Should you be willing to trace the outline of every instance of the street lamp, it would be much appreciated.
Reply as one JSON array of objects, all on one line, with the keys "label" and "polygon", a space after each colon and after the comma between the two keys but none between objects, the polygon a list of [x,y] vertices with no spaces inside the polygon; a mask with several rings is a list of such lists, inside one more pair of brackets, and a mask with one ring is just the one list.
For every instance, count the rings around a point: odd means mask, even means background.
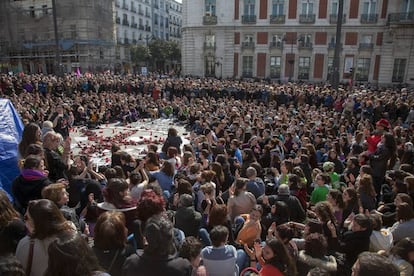
[{"label": "street lamp", "polygon": [[290,43],[291,47],[290,52],[290,57],[288,61],[290,67],[289,70],[289,77],[288,81],[290,82],[292,80],[294,72],[294,67],[295,59],[293,56],[293,44],[296,40],[292,34],[288,40],[286,34],[282,40],[283,42]]}]

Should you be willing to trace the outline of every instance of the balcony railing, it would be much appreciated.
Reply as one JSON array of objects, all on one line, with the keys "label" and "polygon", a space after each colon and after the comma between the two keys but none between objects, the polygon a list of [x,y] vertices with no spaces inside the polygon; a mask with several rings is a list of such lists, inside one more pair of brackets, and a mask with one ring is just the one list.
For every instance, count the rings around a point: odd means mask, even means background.
[{"label": "balcony railing", "polygon": [[129,10],[128,6],[125,4],[123,4],[122,7],[122,9],[127,10]]},{"label": "balcony railing", "polygon": [[115,6],[119,8],[120,6],[120,5],[119,1],[116,1],[115,4]]},{"label": "balcony railing", "polygon": [[216,43],[212,43],[204,42],[204,50],[215,50],[216,48]]},{"label": "balcony railing", "polygon": [[360,21],[363,24],[373,24],[377,23],[378,19],[378,14],[361,14]]},{"label": "balcony railing", "polygon": [[249,78],[253,77],[253,74],[252,69],[248,69],[250,70],[246,70],[242,72],[242,77]]},{"label": "balcony railing", "polygon": [[241,45],[243,49],[254,49],[255,47],[255,43],[253,42],[242,42],[242,45]]},{"label": "balcony railing", "polygon": [[150,13],[145,13],[145,16],[149,18],[151,17]]},{"label": "balcony railing", "polygon": [[[336,45],[336,43],[334,42],[330,42],[328,45],[328,49],[335,49]],[[343,44],[341,42],[341,48],[343,48]]]},{"label": "balcony railing", "polygon": [[414,12],[410,12],[406,13],[390,13],[388,16],[388,24],[414,24]]},{"label": "balcony railing", "polygon": [[131,12],[136,13],[137,13],[137,11],[135,7],[131,7]]},{"label": "balcony railing", "polygon": [[270,15],[270,24],[284,24],[285,22],[285,15]]},{"label": "balcony railing", "polygon": [[207,16],[203,16],[203,25],[216,25],[217,23],[217,16],[215,15],[205,15]]},{"label": "balcony railing", "polygon": [[132,23],[131,26],[133,28],[137,28],[138,24],[137,26],[137,23]]},{"label": "balcony railing", "polygon": [[138,27],[139,30],[144,30],[144,25],[140,24]]},{"label": "balcony railing", "polygon": [[[338,19],[338,18],[337,14],[330,14],[329,20],[330,24],[336,24]],[[342,21],[342,23],[345,23],[346,21],[346,14],[343,14]]]},{"label": "balcony railing", "polygon": [[129,39],[128,38],[124,38],[124,44],[129,44]]},{"label": "balcony railing", "polygon": [[242,23],[245,24],[252,24],[256,23],[256,15],[242,15]]},{"label": "balcony railing", "polygon": [[135,39],[133,39],[132,42],[133,44],[137,44],[138,41]]},{"label": "balcony railing", "polygon": [[310,42],[303,42],[299,41],[298,45],[298,49],[311,49],[313,48],[313,44]]},{"label": "balcony railing", "polygon": [[150,32],[151,30],[151,26],[145,26],[145,31],[146,31]]},{"label": "balcony railing", "polygon": [[316,18],[315,14],[302,14],[300,15],[299,16],[299,23],[306,24],[311,24],[315,23],[315,18]]},{"label": "balcony railing", "polygon": [[362,50],[372,50],[374,48],[374,44],[372,43],[359,43],[359,49]]},{"label": "balcony railing", "polygon": [[122,25],[127,26],[129,26],[129,21],[127,20],[123,20],[122,23]]},{"label": "balcony railing", "polygon": [[138,14],[140,15],[144,15],[144,12],[142,10],[138,10]]},{"label": "balcony railing", "polygon": [[282,49],[283,47],[283,42],[279,41],[271,41],[269,47],[271,48],[275,48]]},{"label": "balcony railing", "polygon": [[116,19],[116,23],[119,24],[120,24],[121,20],[118,16]]}]

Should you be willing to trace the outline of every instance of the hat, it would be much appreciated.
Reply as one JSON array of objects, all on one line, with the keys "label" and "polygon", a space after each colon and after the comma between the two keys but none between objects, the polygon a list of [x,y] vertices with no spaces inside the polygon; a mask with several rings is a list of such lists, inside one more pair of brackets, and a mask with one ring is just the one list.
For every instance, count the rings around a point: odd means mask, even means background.
[{"label": "hat", "polygon": [[376,126],[381,126],[387,129],[391,128],[390,127],[390,123],[385,119],[383,118],[379,120],[376,124]]},{"label": "hat", "polygon": [[278,188],[278,194],[281,195],[289,195],[290,193],[290,189],[288,185],[286,184],[281,184]]},{"label": "hat", "polygon": [[186,194],[182,194],[179,199],[180,205],[183,207],[188,207],[193,206],[193,199],[192,195]]}]

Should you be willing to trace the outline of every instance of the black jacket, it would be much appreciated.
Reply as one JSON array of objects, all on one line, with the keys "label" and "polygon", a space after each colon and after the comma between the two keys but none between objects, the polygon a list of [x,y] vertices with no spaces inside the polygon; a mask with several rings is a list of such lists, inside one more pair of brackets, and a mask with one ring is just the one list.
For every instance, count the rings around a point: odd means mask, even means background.
[{"label": "black jacket", "polygon": [[25,211],[30,200],[40,199],[42,198],[41,193],[42,189],[52,183],[47,176],[33,180],[29,180],[25,179],[21,174],[13,181],[12,186],[12,193],[15,199],[15,206],[17,210],[23,214]]},{"label": "black jacket", "polygon": [[123,266],[123,276],[166,276],[164,275],[172,276],[190,276],[192,272],[192,268],[191,263],[187,260],[180,257],[175,257],[171,255],[163,257],[155,257],[149,256],[144,253],[140,255],[135,254],[128,257]]},{"label": "black jacket", "polygon": [[337,243],[336,251],[340,252],[345,253],[345,258],[346,262],[350,267],[354,264],[357,259],[359,254],[365,251],[369,251],[370,238],[372,231],[370,230],[361,231],[355,232],[349,231],[345,232],[341,241]]},{"label": "black jacket", "polygon": [[286,204],[289,208],[290,214],[290,219],[293,221],[298,222],[302,222],[305,220],[306,216],[305,210],[303,208],[299,200],[296,196],[288,195],[273,195],[268,197],[270,206],[272,206],[273,205],[275,201],[282,201],[286,203]]},{"label": "black jacket", "polygon": [[193,206],[189,206],[191,207],[182,207],[178,208],[175,214],[175,227],[183,231],[186,237],[189,236],[198,236],[198,231],[200,228],[202,215],[199,212],[195,211]]}]

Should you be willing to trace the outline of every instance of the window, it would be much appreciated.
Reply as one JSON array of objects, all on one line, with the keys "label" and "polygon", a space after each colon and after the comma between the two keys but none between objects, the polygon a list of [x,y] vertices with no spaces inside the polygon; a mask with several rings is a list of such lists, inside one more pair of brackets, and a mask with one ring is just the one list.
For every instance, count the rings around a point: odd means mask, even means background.
[{"label": "window", "polygon": [[243,56],[242,61],[242,75],[245,77],[252,77],[253,75],[253,56]]},{"label": "window", "polygon": [[205,3],[205,15],[208,16],[215,16],[216,14],[216,0],[206,0]]},{"label": "window", "polygon": [[302,1],[302,14],[309,15],[313,14],[313,10],[314,6],[313,0],[306,0]]},{"label": "window", "polygon": [[369,72],[370,68],[370,59],[368,58],[359,58],[357,62],[356,74],[355,79],[358,81],[368,81]]},{"label": "window", "polygon": [[376,0],[365,0],[363,3],[363,14],[375,14],[376,12]]},{"label": "window", "polygon": [[154,25],[158,25],[158,14],[154,14]]},{"label": "window", "polygon": [[328,57],[328,61],[327,74],[327,79],[330,80],[331,80],[332,75],[333,71],[333,64],[334,58],[332,57]]},{"label": "window", "polygon": [[283,15],[284,13],[284,0],[273,0],[272,3],[272,15]]},{"label": "window", "polygon": [[394,61],[393,74],[392,78],[392,82],[404,82],[404,78],[406,63],[406,59],[395,59]]},{"label": "window", "polygon": [[206,56],[205,59],[205,76],[215,76],[215,60],[214,56]]},{"label": "window", "polygon": [[30,16],[34,18],[35,16],[35,11],[34,6],[30,6],[29,9]]},{"label": "window", "polygon": [[402,9],[401,10],[402,13],[407,13],[414,12],[414,0],[406,0],[405,2],[404,0],[401,6]]},{"label": "window", "polygon": [[48,10],[47,5],[42,5],[42,7],[43,15],[47,15],[48,14]]},{"label": "window", "polygon": [[255,0],[244,0],[244,15],[255,15]]},{"label": "window", "polygon": [[273,78],[280,78],[281,72],[281,57],[279,56],[271,56],[270,59],[270,77]]},{"label": "window", "polygon": [[338,10],[339,6],[338,0],[333,0],[332,3],[331,10],[331,14],[336,15],[338,14]]},{"label": "window", "polygon": [[299,57],[299,62],[298,75],[298,79],[304,80],[308,80],[309,79],[310,65],[310,57]]},{"label": "window", "polygon": [[215,35],[213,34],[207,34],[205,38],[206,47],[214,47],[215,45]]},{"label": "window", "polygon": [[279,34],[276,34],[272,36],[271,45],[271,46],[276,47],[282,47],[283,40],[283,36]]}]

